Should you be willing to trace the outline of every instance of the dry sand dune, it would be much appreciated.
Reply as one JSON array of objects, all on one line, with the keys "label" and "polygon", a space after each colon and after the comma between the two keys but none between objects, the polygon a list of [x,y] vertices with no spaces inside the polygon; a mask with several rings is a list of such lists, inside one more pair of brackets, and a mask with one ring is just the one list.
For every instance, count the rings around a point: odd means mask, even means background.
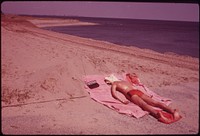
[{"label": "dry sand dune", "polygon": [[[45,26],[44,21],[46,19],[14,16],[6,16],[2,15],[1,27],[2,61],[2,91],[1,95],[2,113],[2,133],[5,134],[191,134],[198,133],[199,127],[199,58],[195,58],[173,54],[162,54],[150,50],[133,47],[124,47],[111,43],[48,31],[37,28]],[[92,100],[89,95],[84,89],[84,84],[81,79],[83,75],[96,74],[124,73],[122,72],[133,72],[137,73],[143,83],[148,87],[162,96],[165,96],[173,100],[172,106],[177,107],[180,111],[183,117],[180,121],[169,125],[163,124],[152,117],[148,115],[139,119],[120,114]],[[79,22],[79,24],[88,25],[95,25],[85,22]],[[42,20],[42,26],[35,26]],[[69,21],[72,25],[78,21]],[[47,22],[51,19],[46,18]],[[65,19],[63,26],[67,21]]]}]

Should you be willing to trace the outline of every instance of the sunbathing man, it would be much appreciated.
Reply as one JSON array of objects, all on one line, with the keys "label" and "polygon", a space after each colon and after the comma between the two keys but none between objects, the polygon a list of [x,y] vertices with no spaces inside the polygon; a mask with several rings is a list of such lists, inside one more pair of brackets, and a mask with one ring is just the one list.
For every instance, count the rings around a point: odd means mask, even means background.
[{"label": "sunbathing man", "polygon": [[[149,113],[160,121],[164,123],[168,123],[172,122],[172,120],[170,120],[163,115],[162,112],[155,110],[152,106],[161,108],[162,109],[167,112],[172,114],[173,115],[173,122],[179,120],[181,117],[177,111],[176,109],[173,109],[166,105],[160,102],[154,100],[150,97],[142,92],[143,91],[138,90],[130,83],[126,81],[120,81],[113,75],[110,76],[105,78],[105,82],[112,85],[111,88],[111,93],[114,98],[118,100],[124,104],[128,104],[129,102],[130,101],[142,108],[144,110],[149,112]],[[120,98],[117,94],[117,92],[119,92],[123,94],[126,98]]]}]

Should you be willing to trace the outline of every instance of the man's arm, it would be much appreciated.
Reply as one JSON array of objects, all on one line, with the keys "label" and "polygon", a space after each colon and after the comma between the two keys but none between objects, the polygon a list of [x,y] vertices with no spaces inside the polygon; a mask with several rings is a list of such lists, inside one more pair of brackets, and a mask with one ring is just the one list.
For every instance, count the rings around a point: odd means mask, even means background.
[{"label": "man's arm", "polygon": [[118,97],[116,89],[117,87],[116,83],[115,85],[114,83],[111,87],[111,93],[113,97],[114,98],[118,100],[124,104],[128,104],[129,102],[128,101],[124,101],[121,99],[119,98],[121,97]]}]

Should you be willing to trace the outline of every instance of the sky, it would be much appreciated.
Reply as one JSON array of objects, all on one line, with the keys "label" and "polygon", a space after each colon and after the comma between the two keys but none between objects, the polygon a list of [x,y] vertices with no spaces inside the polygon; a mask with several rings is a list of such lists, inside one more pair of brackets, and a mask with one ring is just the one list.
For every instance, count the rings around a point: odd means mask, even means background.
[{"label": "sky", "polygon": [[47,15],[76,16],[95,17],[118,18],[142,19],[157,20],[161,20],[182,21],[199,22],[199,8],[198,3],[161,3],[149,2],[151,3],[143,2],[107,2],[93,1],[95,2],[89,1],[46,1],[4,1],[1,5],[1,11],[6,14],[14,14],[37,15]]}]

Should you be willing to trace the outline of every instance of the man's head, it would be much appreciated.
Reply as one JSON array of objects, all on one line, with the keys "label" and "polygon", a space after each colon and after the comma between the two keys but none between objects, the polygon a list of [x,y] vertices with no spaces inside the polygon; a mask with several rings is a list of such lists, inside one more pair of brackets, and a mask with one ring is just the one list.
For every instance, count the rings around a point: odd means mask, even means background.
[{"label": "man's head", "polygon": [[104,81],[108,84],[111,84],[115,82],[115,81],[119,81],[119,79],[112,74],[110,75],[106,77],[105,77]]}]

